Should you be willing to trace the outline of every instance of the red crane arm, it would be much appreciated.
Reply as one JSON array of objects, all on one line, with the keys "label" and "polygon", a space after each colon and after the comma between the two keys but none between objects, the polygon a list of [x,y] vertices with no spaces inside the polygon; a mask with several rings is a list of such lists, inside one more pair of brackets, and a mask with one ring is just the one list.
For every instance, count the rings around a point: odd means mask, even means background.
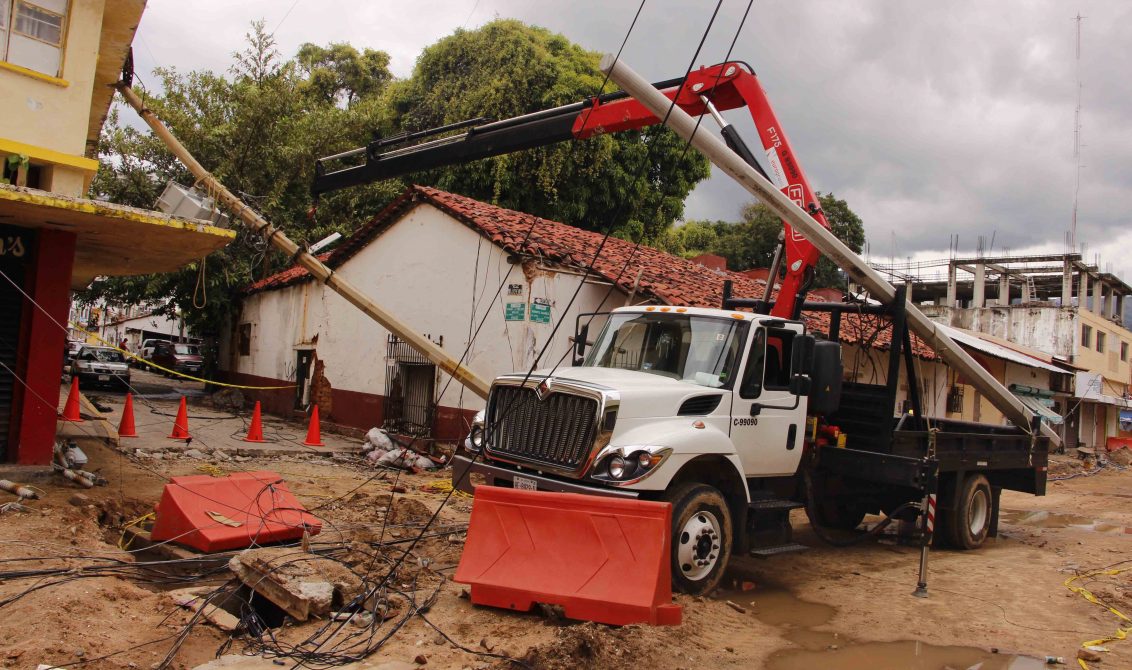
[{"label": "red crane arm", "polygon": [[[661,122],[638,102],[620,91],[573,104],[494,122],[482,118],[450,124],[439,128],[374,140],[368,146],[318,160],[312,192],[316,194],[431,169],[569,140],[581,140],[603,134],[643,128]],[[791,199],[825,227],[830,228],[790,144],[756,76],[743,63],[729,62],[693,70],[687,77],[654,84],[661,91],[692,116],[744,107],[752,114],[769,168],[765,174]],[[784,221],[784,254],[785,276],[770,314],[784,318],[798,318],[806,289],[821,253]],[[757,169],[763,171],[735,131],[718,117],[729,145]],[[365,163],[327,172],[326,162],[355,159],[363,155]]]},{"label": "red crane arm", "polygon": [[[769,165],[768,176],[780,190],[826,228],[830,227],[787,137],[756,76],[739,63],[729,62],[692,71],[683,86],[675,86],[661,91],[692,116],[699,116],[707,113],[706,97],[720,112],[745,106],[752,116]],[[796,318],[812,273],[821,253],[784,220],[784,240],[785,275],[771,314],[783,318]],[[600,134],[635,129],[659,123],[659,119],[631,97],[603,103],[599,101],[578,114],[574,124],[575,139],[583,139]]]}]

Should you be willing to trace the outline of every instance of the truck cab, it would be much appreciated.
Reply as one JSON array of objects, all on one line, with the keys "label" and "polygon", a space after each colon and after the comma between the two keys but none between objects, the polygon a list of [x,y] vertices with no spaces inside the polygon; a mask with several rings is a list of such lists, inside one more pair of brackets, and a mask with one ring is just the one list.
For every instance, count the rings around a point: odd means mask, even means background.
[{"label": "truck cab", "polygon": [[[788,545],[788,523],[782,516],[801,504],[788,500],[798,489],[797,474],[805,449],[807,414],[812,405],[835,406],[841,377],[840,348],[836,342],[817,342],[801,322],[730,310],[684,307],[646,306],[613,310],[591,347],[586,344],[586,327],[576,333],[578,357],[574,366],[526,375],[506,375],[495,379],[484,411],[477,418],[463,452],[454,459],[453,481],[466,491],[473,487],[468,468],[490,485],[669,501],[673,504],[673,576],[679,589],[700,593],[715,586],[732,549],[747,550],[750,536],[771,529],[778,547]],[[748,528],[752,507],[768,501],[769,528]]]}]

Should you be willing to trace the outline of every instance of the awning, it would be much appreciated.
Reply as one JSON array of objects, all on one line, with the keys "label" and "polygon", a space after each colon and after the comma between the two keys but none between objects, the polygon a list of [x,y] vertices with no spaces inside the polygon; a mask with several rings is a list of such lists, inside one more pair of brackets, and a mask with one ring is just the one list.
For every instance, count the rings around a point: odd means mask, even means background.
[{"label": "awning", "polygon": [[72,284],[74,288],[82,288],[97,275],[125,276],[173,271],[229,244],[236,236],[235,231],[212,226],[209,222],[172,216],[158,212],[93,200],[69,197],[39,190],[0,185],[0,222],[30,228],[52,228],[76,233],[77,239]]},{"label": "awning", "polygon": [[961,345],[1006,361],[1028,367],[1041,369],[1063,374],[1072,374],[1070,371],[1021,352],[981,338],[975,333],[942,324],[936,322],[936,327],[944,332]]},{"label": "awning", "polygon": [[1050,407],[1044,404],[1041,398],[1031,395],[1015,393],[1014,395],[1029,409],[1043,420],[1052,425],[1057,425],[1063,423],[1063,417],[1058,414]]}]

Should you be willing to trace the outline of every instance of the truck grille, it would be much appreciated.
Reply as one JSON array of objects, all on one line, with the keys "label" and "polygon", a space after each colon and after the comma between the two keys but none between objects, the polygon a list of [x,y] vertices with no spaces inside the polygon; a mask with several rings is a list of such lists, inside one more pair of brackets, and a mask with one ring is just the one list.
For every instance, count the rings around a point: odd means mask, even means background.
[{"label": "truck grille", "polygon": [[591,398],[557,392],[540,401],[533,388],[513,386],[498,386],[492,390],[486,424],[487,448],[493,452],[568,469],[576,469],[585,461],[595,441],[597,401]]}]

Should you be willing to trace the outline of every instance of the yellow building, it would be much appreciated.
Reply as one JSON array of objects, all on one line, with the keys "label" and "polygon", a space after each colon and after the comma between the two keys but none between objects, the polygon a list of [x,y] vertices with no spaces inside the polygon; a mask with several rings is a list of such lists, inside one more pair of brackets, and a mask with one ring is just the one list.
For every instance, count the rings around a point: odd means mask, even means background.
[{"label": "yellow building", "polygon": [[1073,374],[1072,383],[1057,382],[1054,376],[1048,386],[1020,381],[1018,385],[1032,390],[1040,400],[1052,401],[1052,406],[1064,419],[1061,431],[1065,445],[1098,448],[1114,440],[1132,439],[1132,332],[1124,327],[1124,302],[1132,296],[1132,287],[1113,274],[1085,261],[1079,253],[1015,256],[954,258],[927,264],[939,274],[918,267],[914,294],[922,310],[934,320],[980,334],[1019,349],[1050,357],[1045,361]]},{"label": "yellow building", "polygon": [[71,290],[84,287],[94,278],[173,271],[231,242],[234,232],[199,221],[84,198],[97,168],[97,141],[145,4],[144,0],[0,0],[0,220],[0,460],[42,465],[51,461],[62,358]]}]

